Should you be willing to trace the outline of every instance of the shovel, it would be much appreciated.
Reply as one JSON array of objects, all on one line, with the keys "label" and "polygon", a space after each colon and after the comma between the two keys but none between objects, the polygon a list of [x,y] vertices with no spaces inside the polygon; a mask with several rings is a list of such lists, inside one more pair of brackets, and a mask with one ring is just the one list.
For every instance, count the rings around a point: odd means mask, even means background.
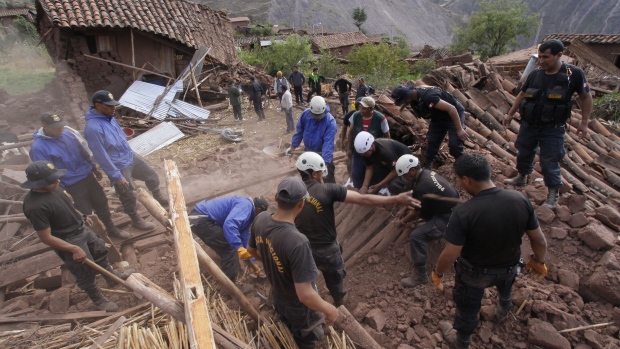
[{"label": "shovel", "polygon": [[[285,150],[281,149],[276,146],[268,146],[264,148],[263,147],[263,152],[267,155],[273,158],[279,158],[285,156]],[[304,150],[294,150],[290,152],[290,154],[299,155],[305,152]]]}]

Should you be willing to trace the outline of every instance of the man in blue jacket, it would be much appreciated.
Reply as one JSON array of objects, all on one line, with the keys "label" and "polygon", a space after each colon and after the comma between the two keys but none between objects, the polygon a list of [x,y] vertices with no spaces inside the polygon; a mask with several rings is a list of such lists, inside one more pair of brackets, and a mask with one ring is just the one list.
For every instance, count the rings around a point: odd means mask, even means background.
[{"label": "man in blue jacket", "polygon": [[221,257],[221,269],[234,283],[240,269],[239,259],[248,259],[252,257],[247,250],[250,226],[258,214],[268,209],[269,203],[264,197],[251,198],[244,196],[230,196],[207,200],[203,200],[196,204],[190,215],[205,215],[209,217],[195,219],[190,222],[192,231],[206,244]]},{"label": "man in blue jacket", "polygon": [[119,196],[124,212],[132,218],[132,227],[143,230],[151,230],[155,228],[154,223],[144,221],[137,213],[137,202],[133,191],[135,187],[133,179],[143,180],[155,199],[165,207],[169,201],[162,196],[159,186],[159,179],[157,174],[151,166],[143,159],[133,152],[128,143],[125,134],[114,117],[115,109],[119,104],[108,91],[100,90],[95,93],[92,98],[93,105],[85,116],[86,122],[84,133],[86,139],[96,161],[109,178]]},{"label": "man in blue jacket", "polygon": [[324,179],[325,183],[335,183],[335,179],[334,175],[335,169],[333,162],[334,142],[337,131],[337,124],[335,118],[331,115],[329,106],[326,103],[324,98],[320,96],[314,96],[310,102],[310,108],[306,109],[300,116],[296,127],[296,131],[292,138],[290,151],[298,147],[303,139],[305,147],[305,151],[311,151],[321,154],[326,164],[327,169],[327,173]]},{"label": "man in blue jacket", "polygon": [[108,235],[125,239],[131,237],[130,233],[118,229],[112,221],[107,198],[98,180],[102,180],[102,174],[91,159],[88,152],[72,132],[65,130],[66,122],[58,115],[54,113],[46,113],[41,117],[42,127],[33,134],[34,140],[29,154],[32,161],[46,160],[52,163],[58,168],[66,169],[67,171],[61,178],[61,185],[73,198],[75,207],[83,214],[90,215],[93,209],[106,228]]}]

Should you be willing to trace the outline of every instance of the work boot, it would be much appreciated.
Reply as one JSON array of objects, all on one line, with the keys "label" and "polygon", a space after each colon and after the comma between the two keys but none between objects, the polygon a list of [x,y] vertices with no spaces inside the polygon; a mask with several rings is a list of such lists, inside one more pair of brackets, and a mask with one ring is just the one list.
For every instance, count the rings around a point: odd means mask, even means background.
[{"label": "work boot", "polygon": [[526,175],[522,175],[520,172],[517,176],[509,179],[504,179],[504,184],[509,185],[511,185],[517,187],[522,187],[526,185],[527,183],[528,176]]},{"label": "work boot", "polygon": [[342,298],[338,300],[334,300],[334,305],[337,309],[340,306],[345,305],[348,299],[348,291]]},{"label": "work boot", "polygon": [[557,206],[559,197],[559,188],[549,188],[548,191],[548,195],[546,200],[543,206],[553,209]]},{"label": "work boot", "polygon": [[130,216],[132,221],[132,227],[141,230],[149,231],[155,229],[156,225],[155,224],[151,222],[147,222],[138,215],[136,214],[135,214]]},{"label": "work boot", "polygon": [[86,291],[89,297],[95,306],[96,309],[100,311],[113,312],[118,311],[118,305],[105,297],[103,295],[99,288],[96,288]]},{"label": "work boot", "polygon": [[512,308],[511,306],[505,306],[507,307],[502,306],[502,302],[498,301],[494,312],[495,318],[497,322],[501,322],[505,320],[511,312]]},{"label": "work boot", "polygon": [[112,227],[106,227],[106,230],[109,236],[112,237],[123,239],[127,239],[131,237],[131,233],[128,232],[120,229],[115,226],[110,226]]},{"label": "work boot", "polygon": [[429,283],[429,279],[427,275],[425,273],[423,274],[419,274],[419,273],[414,276],[406,278],[401,279],[401,285],[408,288],[413,288],[419,285],[425,284]]},{"label": "work boot", "polygon": [[156,190],[152,192],[153,196],[154,199],[159,202],[162,206],[167,207],[168,207],[169,202],[168,199],[164,197],[159,189]]},{"label": "work boot", "polygon": [[[126,280],[130,275],[136,272],[135,268],[130,268],[126,270],[122,271],[118,271],[114,270],[111,266],[109,266],[105,269],[107,270],[122,280]],[[113,279],[106,276],[103,276],[104,280],[105,280],[108,287],[113,287],[117,285],[117,282]]]},{"label": "work boot", "polygon": [[467,338],[461,338],[461,335],[452,326],[449,322],[443,322],[440,324],[440,328],[443,334],[444,339],[449,346],[454,349],[467,349],[470,347],[471,337]]}]

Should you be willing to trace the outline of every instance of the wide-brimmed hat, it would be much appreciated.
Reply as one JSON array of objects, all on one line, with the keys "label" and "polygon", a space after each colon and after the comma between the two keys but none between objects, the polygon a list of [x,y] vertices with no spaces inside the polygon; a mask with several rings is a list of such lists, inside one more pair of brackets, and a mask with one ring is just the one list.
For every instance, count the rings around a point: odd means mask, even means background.
[{"label": "wide-brimmed hat", "polygon": [[21,184],[21,188],[34,189],[43,188],[54,183],[54,182],[67,173],[67,169],[57,169],[53,163],[45,160],[40,160],[32,163],[25,169],[27,181]]}]

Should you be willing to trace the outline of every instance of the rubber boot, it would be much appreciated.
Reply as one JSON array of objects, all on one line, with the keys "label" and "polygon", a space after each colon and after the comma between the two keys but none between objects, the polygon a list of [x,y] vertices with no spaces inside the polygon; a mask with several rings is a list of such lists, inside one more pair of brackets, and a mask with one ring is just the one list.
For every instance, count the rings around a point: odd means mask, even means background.
[{"label": "rubber boot", "polygon": [[169,203],[168,199],[163,196],[160,189],[155,189],[157,190],[152,191],[153,198],[161,204],[162,206],[166,207],[170,204]]},{"label": "rubber boot", "polygon": [[147,222],[141,218],[138,214],[132,214],[134,215],[130,215],[132,222],[132,227],[141,230],[149,231],[155,229],[156,225],[155,224],[151,222]]},{"label": "rubber boot", "polygon": [[504,180],[504,184],[509,185],[511,185],[517,187],[522,187],[526,185],[527,183],[528,176],[526,175],[522,175],[520,172],[517,176],[509,179]]},{"label": "rubber boot", "polygon": [[[109,266],[105,269],[107,270],[122,280],[126,280],[130,275],[136,272],[135,269],[131,268],[123,271],[117,271],[112,268],[112,266]],[[113,287],[117,285],[117,281],[104,275],[103,276],[104,280],[105,280],[108,287]]]},{"label": "rubber boot", "polygon": [[449,322],[442,322],[440,325],[440,330],[441,328],[444,338],[444,339],[449,346],[454,349],[469,349],[471,341],[471,336],[464,337],[456,330],[452,326]]},{"label": "rubber boot", "polygon": [[503,299],[499,298],[494,312],[495,317],[498,322],[500,322],[506,319],[510,313],[512,309],[512,299]]},{"label": "rubber boot", "polygon": [[334,300],[334,305],[337,309],[340,306],[345,305],[348,299],[348,291],[342,298],[338,300]]},{"label": "rubber boot", "polygon": [[113,312],[118,311],[118,305],[105,297],[103,295],[100,289],[98,287],[85,291],[95,306],[96,309],[100,311]]},{"label": "rubber boot", "polygon": [[428,283],[430,282],[426,272],[426,267],[425,265],[423,266],[416,266],[416,273],[415,275],[401,280],[401,285],[405,287],[412,288],[413,288],[419,285]]},{"label": "rubber boot", "polygon": [[131,237],[131,233],[128,232],[117,228],[114,224],[111,220],[108,222],[104,222],[104,225],[109,236],[112,237],[123,239],[127,239]]},{"label": "rubber boot", "polygon": [[543,206],[553,209],[557,206],[559,197],[559,188],[549,188],[548,191],[548,195],[546,200]]}]

